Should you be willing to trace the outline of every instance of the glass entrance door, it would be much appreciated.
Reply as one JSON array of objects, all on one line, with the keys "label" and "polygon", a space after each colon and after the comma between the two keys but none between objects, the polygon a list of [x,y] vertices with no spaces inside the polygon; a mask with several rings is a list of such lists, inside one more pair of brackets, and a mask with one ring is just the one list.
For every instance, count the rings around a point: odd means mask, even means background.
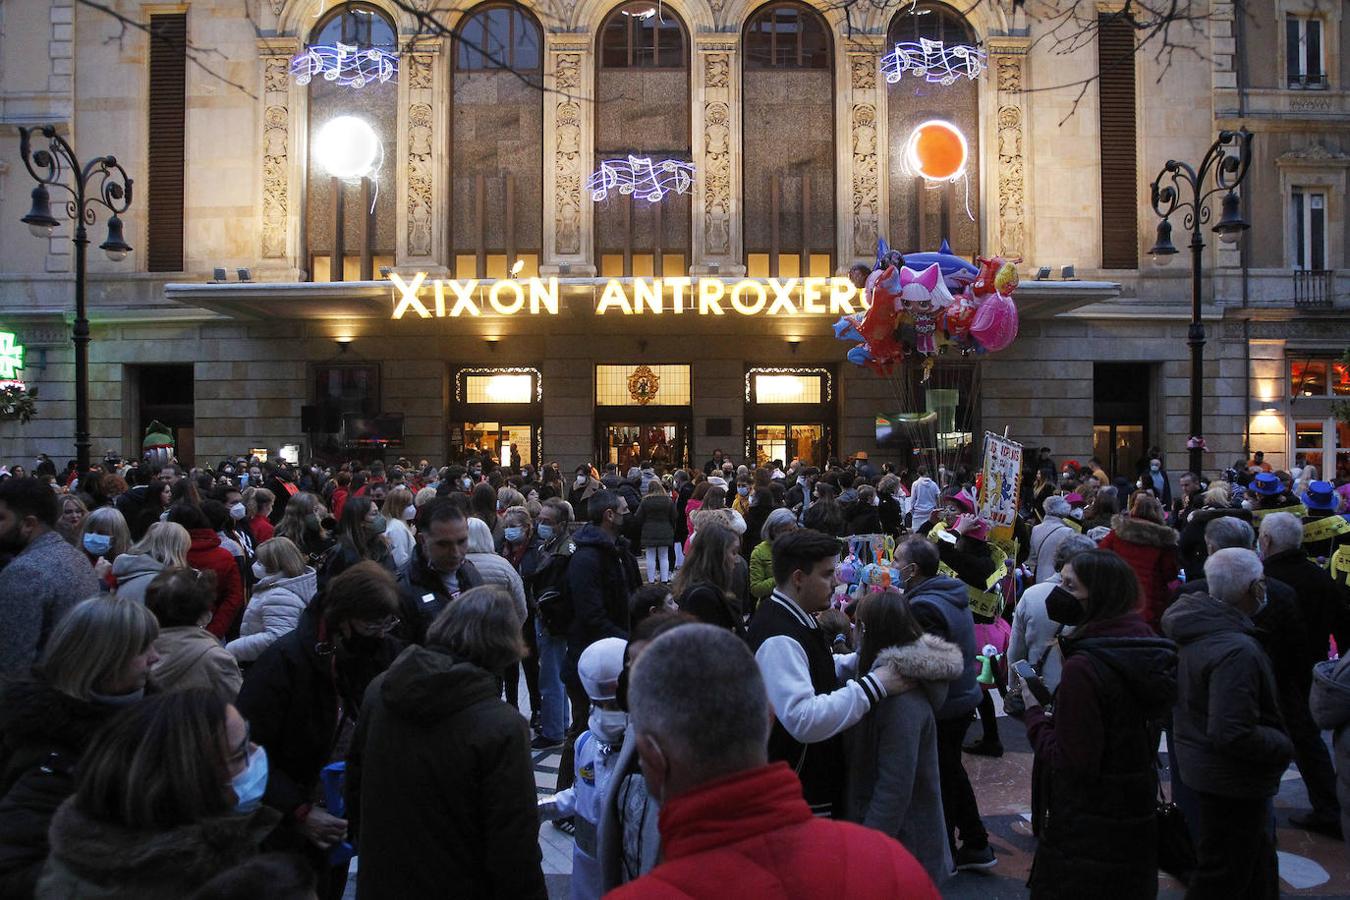
[{"label": "glass entrance door", "polygon": [[687,464],[687,425],[681,422],[657,422],[653,423],[603,423],[600,428],[600,457],[607,463],[614,463],[622,472],[649,460],[655,465],[671,468],[683,466]]},{"label": "glass entrance door", "polygon": [[820,423],[804,424],[755,424],[754,429],[756,466],[764,466],[776,459],[789,466],[794,459],[800,459],[803,464],[823,468],[825,451],[825,426]]},{"label": "glass entrance door", "polygon": [[[500,465],[508,467],[535,463],[533,456],[534,440],[533,426],[526,424],[517,425],[492,422],[465,422],[463,426],[463,443],[465,454],[470,455],[485,451],[490,452]],[[513,458],[512,449],[519,460]]]}]

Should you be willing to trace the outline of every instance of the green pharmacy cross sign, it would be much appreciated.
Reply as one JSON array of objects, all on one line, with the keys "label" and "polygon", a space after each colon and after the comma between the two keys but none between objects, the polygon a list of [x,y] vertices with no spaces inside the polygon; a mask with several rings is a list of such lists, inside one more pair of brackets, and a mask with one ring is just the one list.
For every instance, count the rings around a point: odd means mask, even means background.
[{"label": "green pharmacy cross sign", "polygon": [[9,332],[0,331],[0,379],[7,380],[15,379],[24,366],[24,347],[16,343],[16,334]]}]

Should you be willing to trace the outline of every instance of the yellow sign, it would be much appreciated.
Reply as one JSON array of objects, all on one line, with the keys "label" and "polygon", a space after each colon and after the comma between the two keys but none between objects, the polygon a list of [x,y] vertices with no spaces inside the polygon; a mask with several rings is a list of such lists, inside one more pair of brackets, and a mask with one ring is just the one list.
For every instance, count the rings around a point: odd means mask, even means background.
[{"label": "yellow sign", "polygon": [[[731,313],[745,316],[850,315],[863,306],[856,288],[846,277],[723,281],[719,278],[640,278],[607,281],[595,306],[595,314],[649,315],[682,314],[721,316]],[[410,312],[421,318],[478,317],[485,315],[556,315],[560,312],[558,278],[490,281],[433,279],[428,285],[426,273],[419,273],[406,283],[396,272],[388,275],[396,290],[392,318],[400,319]]]}]

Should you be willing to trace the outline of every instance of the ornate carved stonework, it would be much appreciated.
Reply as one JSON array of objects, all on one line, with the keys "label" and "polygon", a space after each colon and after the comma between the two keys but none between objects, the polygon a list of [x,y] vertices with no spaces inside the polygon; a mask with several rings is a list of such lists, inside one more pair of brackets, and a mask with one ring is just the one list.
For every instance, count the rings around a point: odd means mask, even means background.
[{"label": "ornate carved stonework", "polygon": [[432,161],[433,113],[430,103],[414,103],[409,109],[408,156],[407,230],[408,254],[412,256],[430,256],[432,248],[432,194],[433,188]]},{"label": "ornate carved stonework", "polygon": [[998,96],[997,129],[998,155],[998,249],[1001,254],[1012,257],[1023,256],[1026,248],[1025,194],[1024,113],[1021,106],[1022,74],[1025,56],[1019,55],[996,55],[995,62]]},{"label": "ornate carved stonework", "polygon": [[851,83],[854,90],[873,90],[876,86],[876,79],[879,62],[877,58],[870,54],[855,54],[850,56]]},{"label": "ornate carved stonework", "polygon": [[705,246],[707,254],[722,255],[730,253],[731,181],[731,147],[730,110],[727,103],[716,101],[705,104],[704,115],[704,196]]},{"label": "ornate carved stonework", "polygon": [[880,192],[878,174],[876,108],[872,103],[857,103],[852,108],[851,122],[852,132],[852,174],[853,247],[855,256],[864,256],[875,243],[880,232],[879,217]]},{"label": "ornate carved stonework", "polygon": [[262,144],[262,253],[264,258],[284,258],[287,253],[289,156],[288,58],[279,56],[264,57],[264,100]]},{"label": "ornate carved stonework", "polygon": [[431,90],[433,86],[432,73],[432,56],[428,54],[410,54],[405,57],[410,90]]},{"label": "ornate carved stonework", "polygon": [[582,115],[580,105],[574,97],[580,85],[581,53],[558,53],[555,62],[555,86],[558,96],[555,114],[556,147],[555,152],[555,206],[556,252],[561,255],[579,254],[581,250],[582,193],[585,176],[581,155],[582,141]]},{"label": "ornate carved stonework", "polygon": [[270,0],[270,5],[274,15],[280,15],[285,5],[286,0]]}]

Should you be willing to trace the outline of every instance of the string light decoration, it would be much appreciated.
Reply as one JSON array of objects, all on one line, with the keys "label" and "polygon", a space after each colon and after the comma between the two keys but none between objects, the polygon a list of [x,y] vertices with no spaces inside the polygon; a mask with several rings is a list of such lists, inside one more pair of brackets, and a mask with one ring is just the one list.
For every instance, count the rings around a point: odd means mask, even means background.
[{"label": "string light decoration", "polygon": [[290,71],[300,86],[307,85],[316,76],[345,87],[361,88],[369,84],[383,84],[396,79],[398,71],[398,58],[396,54],[376,48],[363,49],[338,42],[332,46],[324,45],[310,46],[291,60]]},{"label": "string light decoration", "polygon": [[586,188],[595,202],[604,201],[612,190],[617,190],[620,195],[632,195],[636,198],[654,203],[663,199],[668,193],[685,194],[692,190],[695,168],[694,163],[677,159],[664,159],[655,163],[649,158],[629,155],[626,159],[602,160],[599,168],[587,181]]},{"label": "string light decoration", "polygon": [[968,145],[965,137],[956,125],[948,121],[933,119],[924,122],[915,127],[906,142],[904,159],[910,172],[929,181],[954,181],[964,174],[968,159]]},{"label": "string light decoration", "polygon": [[951,85],[963,77],[973,81],[986,69],[986,52],[979,48],[969,45],[958,45],[948,46],[942,41],[921,38],[916,42],[896,43],[894,50],[883,57],[881,63],[881,72],[888,83],[898,83],[906,71],[913,72],[930,83]]}]

